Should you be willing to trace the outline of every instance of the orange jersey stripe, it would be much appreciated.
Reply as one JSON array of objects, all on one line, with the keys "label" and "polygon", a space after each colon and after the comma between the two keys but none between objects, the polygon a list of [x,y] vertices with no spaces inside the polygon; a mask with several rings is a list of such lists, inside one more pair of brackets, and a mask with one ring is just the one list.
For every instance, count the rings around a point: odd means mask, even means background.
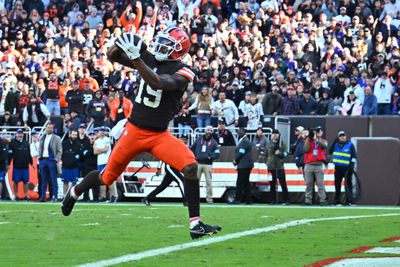
[{"label": "orange jersey stripe", "polygon": [[193,81],[195,74],[189,69],[187,68],[183,68],[176,72],[176,73],[183,76],[189,80],[189,81]]}]

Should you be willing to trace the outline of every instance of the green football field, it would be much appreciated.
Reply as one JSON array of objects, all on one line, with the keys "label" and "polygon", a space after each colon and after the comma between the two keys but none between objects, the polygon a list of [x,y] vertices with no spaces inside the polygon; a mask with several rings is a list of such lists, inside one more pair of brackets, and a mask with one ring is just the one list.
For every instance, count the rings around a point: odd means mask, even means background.
[{"label": "green football field", "polygon": [[202,217],[206,223],[223,225],[223,230],[219,234],[193,241],[189,237],[188,229],[187,208],[177,204],[161,204],[148,207],[137,204],[77,204],[70,217],[62,217],[59,204],[15,203],[0,202],[0,266],[74,266],[92,263],[92,266],[192,266],[302,266],[329,258],[360,256],[365,254],[349,254],[349,250],[364,246],[389,246],[380,240],[400,235],[400,209],[395,207],[309,207],[291,206],[287,207],[260,205],[242,206],[220,205],[202,205]]}]

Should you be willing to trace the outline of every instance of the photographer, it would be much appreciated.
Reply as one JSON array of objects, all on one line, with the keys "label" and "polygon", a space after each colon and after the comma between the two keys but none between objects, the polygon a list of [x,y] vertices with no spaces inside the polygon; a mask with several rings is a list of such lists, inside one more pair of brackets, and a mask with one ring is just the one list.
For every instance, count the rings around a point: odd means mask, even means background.
[{"label": "photographer", "polygon": [[312,193],[314,185],[314,176],[315,176],[318,189],[318,193],[320,200],[320,205],[324,206],[328,205],[325,189],[324,180],[324,163],[326,160],[326,149],[329,143],[324,139],[322,138],[323,132],[322,128],[320,126],[314,129],[309,129],[309,133],[305,140],[304,149],[304,165],[305,163],[304,172],[305,180],[306,184],[305,201],[304,205],[312,205]]},{"label": "photographer", "polygon": [[[335,198],[334,205],[341,205],[340,198],[341,184],[344,177],[347,185],[346,190],[352,191],[352,185],[351,178],[357,158],[356,151],[354,146],[351,141],[347,139],[346,133],[344,131],[340,131],[337,137],[332,145],[329,150],[329,154],[333,155],[332,160],[335,166]],[[347,205],[353,205],[353,200],[349,198],[351,194],[346,194]]]},{"label": "photographer", "polygon": [[278,178],[279,180],[283,194],[283,204],[286,205],[290,204],[288,195],[288,191],[286,183],[286,179],[284,166],[283,159],[288,156],[286,144],[282,142],[280,145],[280,132],[276,129],[272,131],[271,140],[266,147],[266,151],[268,156],[267,160],[268,172],[270,172],[272,176],[272,180],[270,183],[271,200],[271,204],[277,204],[276,184]]}]

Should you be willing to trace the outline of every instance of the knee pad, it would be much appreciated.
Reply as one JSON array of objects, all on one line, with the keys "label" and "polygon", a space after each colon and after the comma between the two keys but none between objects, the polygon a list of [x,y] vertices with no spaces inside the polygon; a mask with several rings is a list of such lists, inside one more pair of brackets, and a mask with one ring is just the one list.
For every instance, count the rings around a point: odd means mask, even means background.
[{"label": "knee pad", "polygon": [[198,180],[197,173],[198,167],[196,162],[185,167],[182,171],[185,179],[194,180]]}]

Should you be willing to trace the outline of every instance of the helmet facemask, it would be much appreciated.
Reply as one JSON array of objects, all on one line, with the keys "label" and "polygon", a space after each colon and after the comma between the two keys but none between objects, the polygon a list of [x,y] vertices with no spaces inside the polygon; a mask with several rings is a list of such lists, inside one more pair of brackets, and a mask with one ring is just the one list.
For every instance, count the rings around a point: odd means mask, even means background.
[{"label": "helmet facemask", "polygon": [[170,58],[171,54],[175,51],[181,51],[182,47],[180,43],[170,38],[169,35],[163,33],[158,35],[157,35],[153,42],[154,52],[156,60],[161,61],[173,60],[177,60],[177,58]]}]

